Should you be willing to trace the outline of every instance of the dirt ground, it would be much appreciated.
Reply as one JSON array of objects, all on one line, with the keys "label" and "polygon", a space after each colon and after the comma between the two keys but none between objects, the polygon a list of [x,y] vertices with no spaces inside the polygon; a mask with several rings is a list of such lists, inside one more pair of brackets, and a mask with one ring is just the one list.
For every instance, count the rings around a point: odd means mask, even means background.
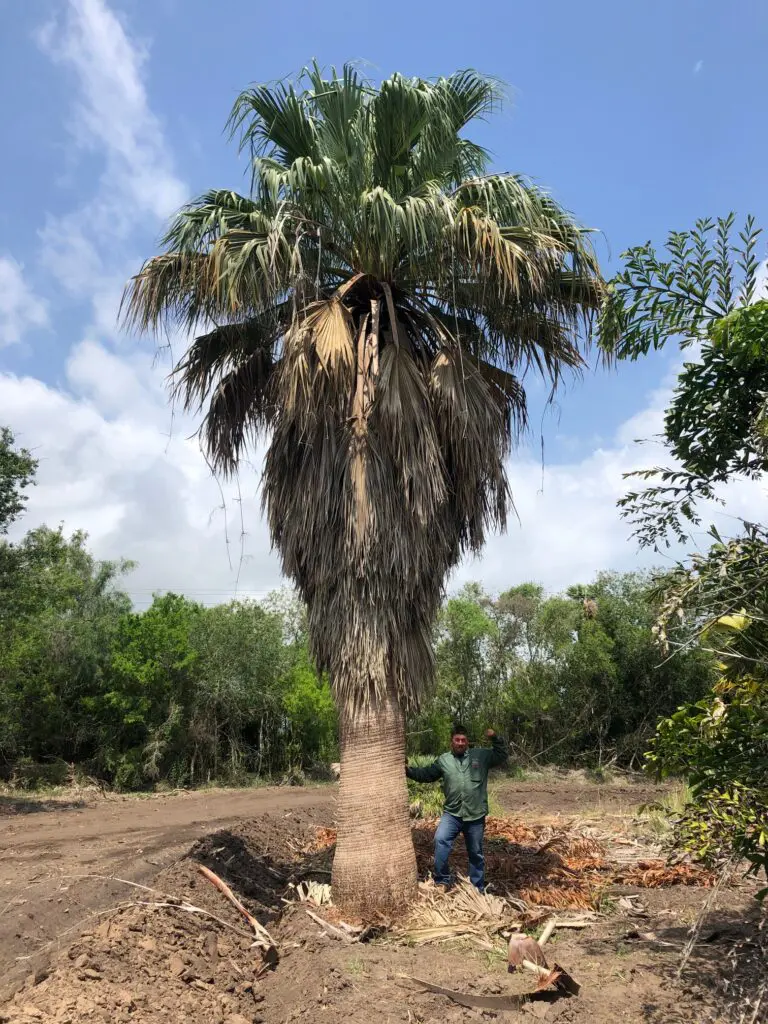
[{"label": "dirt ground", "polygon": [[[505,996],[532,988],[528,978],[507,973],[503,951],[476,948],[461,940],[415,947],[383,935],[365,943],[348,943],[323,933],[302,904],[286,905],[300,879],[327,882],[332,851],[317,840],[333,822],[335,793],[331,788],[204,792],[147,799],[98,798],[75,805],[0,802],[0,1020],[11,1024],[101,1022],[216,1024],[340,1024],[344,1022],[431,1024],[487,1019],[500,1021],[557,1020],[566,1024],[768,1022],[768,952],[753,896],[755,888],[737,877],[719,890],[691,885],[659,889],[605,882],[588,929],[556,931],[550,955],[582,983],[578,997],[530,1003],[519,1009],[468,1008],[419,986],[413,978],[472,996]],[[552,776],[536,782],[505,781],[496,788],[505,815],[526,827],[577,827],[602,840],[613,879],[658,853],[636,816],[637,807],[659,796],[653,787],[630,784],[596,786],[576,778]],[[245,920],[197,870],[204,863],[225,880],[274,938],[281,954],[276,971],[265,971]],[[676,977],[693,924],[702,926],[680,980]],[[542,851],[518,849],[533,864]]]},{"label": "dirt ground", "polygon": [[72,941],[91,914],[124,900],[128,887],[113,878],[148,884],[165,868],[180,859],[202,835],[268,814],[313,807],[319,815],[333,816],[333,797],[331,788],[307,788],[196,791],[148,798],[86,795],[77,799],[27,800],[0,796],[0,999],[33,971],[43,968],[59,946]]}]

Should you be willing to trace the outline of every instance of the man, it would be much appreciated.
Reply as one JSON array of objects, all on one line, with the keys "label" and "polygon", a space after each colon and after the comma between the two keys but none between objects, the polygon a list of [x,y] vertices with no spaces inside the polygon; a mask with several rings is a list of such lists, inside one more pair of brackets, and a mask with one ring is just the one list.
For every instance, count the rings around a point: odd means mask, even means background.
[{"label": "man", "polygon": [[507,758],[506,742],[490,729],[485,733],[492,742],[492,748],[469,747],[467,729],[457,724],[452,731],[450,752],[443,754],[430,765],[422,768],[406,766],[406,777],[420,783],[429,783],[441,780],[445,799],[444,810],[435,835],[434,881],[440,885],[450,885],[451,877],[448,871],[448,860],[457,836],[463,831],[468,856],[470,881],[481,893],[485,888],[483,842],[485,819],[488,812],[487,783],[489,770],[504,763]]}]

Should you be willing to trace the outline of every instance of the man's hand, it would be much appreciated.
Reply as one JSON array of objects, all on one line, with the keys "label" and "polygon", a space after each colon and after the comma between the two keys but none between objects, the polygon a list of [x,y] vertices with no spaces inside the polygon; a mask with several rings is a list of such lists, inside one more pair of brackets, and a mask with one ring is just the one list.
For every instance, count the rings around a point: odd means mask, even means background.
[{"label": "man's hand", "polygon": [[492,739],[494,738],[496,734],[494,730],[492,729],[488,729],[486,733],[486,735],[488,739]]}]

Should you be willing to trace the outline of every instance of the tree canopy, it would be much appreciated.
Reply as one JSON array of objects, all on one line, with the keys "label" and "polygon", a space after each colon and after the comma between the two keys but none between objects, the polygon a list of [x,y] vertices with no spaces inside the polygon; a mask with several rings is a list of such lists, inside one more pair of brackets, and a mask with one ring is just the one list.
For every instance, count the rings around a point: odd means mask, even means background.
[{"label": "tree canopy", "polygon": [[582,367],[579,332],[599,302],[601,281],[585,230],[545,192],[518,174],[488,173],[488,154],[463,133],[474,121],[495,112],[502,97],[498,83],[470,70],[431,81],[394,74],[376,87],[350,65],[327,76],[314,64],[294,83],[252,86],[237,98],[229,124],[251,159],[251,194],[213,189],[179,212],[163,241],[165,252],[149,260],[127,290],[125,322],[145,331],[169,322],[199,334],[176,368],[177,393],[191,410],[204,409],[202,440],[215,466],[234,472],[246,446],[265,428],[271,432],[264,473],[264,495],[273,539],[308,608],[310,643],[319,665],[330,670],[337,695],[353,704],[380,697],[391,684],[407,706],[432,676],[431,629],[445,575],[466,550],[480,549],[488,526],[504,526],[508,501],[504,463],[514,432],[526,419],[522,374],[531,366],[555,384],[564,372]]},{"label": "tree canopy", "polygon": [[25,507],[26,501],[24,491],[34,480],[37,463],[27,449],[15,447],[15,437],[8,427],[0,427],[0,534],[6,533],[10,524],[18,517]]},{"label": "tree canopy", "polygon": [[[643,491],[632,491],[619,503],[643,544],[668,543],[669,533],[686,541],[690,525],[701,522],[698,500],[717,498],[716,486],[740,477],[759,478],[768,467],[766,456],[768,381],[768,302],[755,295],[757,266],[755,251],[759,231],[749,217],[735,242],[732,236],[734,217],[699,221],[693,231],[671,233],[667,243],[668,260],[660,259],[649,244],[625,253],[626,267],[611,284],[602,319],[603,345],[621,358],[635,358],[672,340],[699,347],[695,358],[684,364],[665,417],[665,440],[678,465],[634,474],[657,481]],[[764,634],[768,613],[768,534],[763,525],[741,522],[741,535],[727,540],[712,525],[710,550],[693,555],[657,580],[658,619],[654,628],[669,664],[697,649],[712,656],[720,677],[700,701],[688,700],[660,722],[648,763],[659,775],[684,774],[691,781],[693,798],[676,826],[679,840],[690,851],[714,861],[748,859],[754,871],[768,869],[768,789],[765,767],[768,756],[768,637]]]}]

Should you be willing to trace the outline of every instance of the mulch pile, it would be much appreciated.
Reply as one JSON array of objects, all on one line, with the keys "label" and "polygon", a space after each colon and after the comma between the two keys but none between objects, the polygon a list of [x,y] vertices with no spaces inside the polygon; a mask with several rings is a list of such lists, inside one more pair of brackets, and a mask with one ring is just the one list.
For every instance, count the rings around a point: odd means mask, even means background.
[{"label": "mulch pile", "polygon": [[[498,890],[506,890],[528,904],[563,909],[596,909],[608,886],[617,884],[656,888],[678,885],[712,886],[715,877],[709,870],[688,863],[668,864],[662,860],[639,860],[633,864],[611,865],[606,848],[600,840],[581,829],[521,823],[513,819],[489,817],[486,822],[485,862],[487,876]],[[431,868],[436,820],[415,822],[413,832],[419,873],[426,878]],[[335,829],[321,828],[306,849],[307,854],[330,851],[336,840]],[[453,870],[462,875],[469,873],[466,852],[459,840],[452,856]]]}]

